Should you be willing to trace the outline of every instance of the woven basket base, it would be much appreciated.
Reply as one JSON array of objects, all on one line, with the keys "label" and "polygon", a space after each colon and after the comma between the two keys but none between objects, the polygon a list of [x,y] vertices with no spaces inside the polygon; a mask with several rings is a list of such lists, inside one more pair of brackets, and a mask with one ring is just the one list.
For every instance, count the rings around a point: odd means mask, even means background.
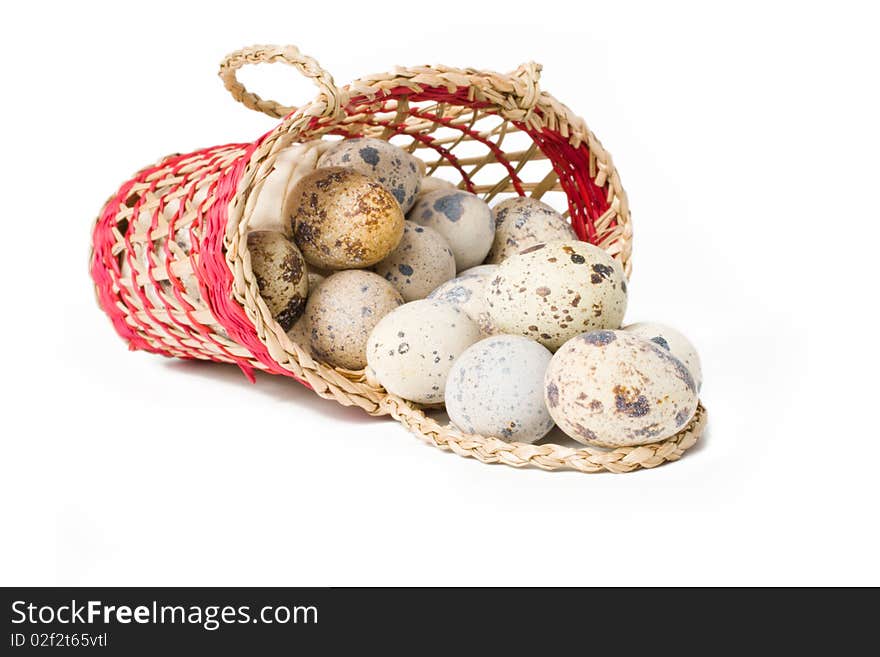
[{"label": "woven basket base", "polygon": [[484,463],[500,463],[515,467],[534,466],[546,470],[574,470],[586,473],[608,472],[625,473],[640,469],[654,468],[664,463],[679,460],[686,450],[694,446],[705,430],[708,415],[701,402],[694,416],[685,428],[673,436],[661,442],[637,446],[620,447],[608,450],[594,447],[573,448],[551,443],[539,444],[511,443],[495,438],[463,433],[450,425],[444,426],[405,400],[389,395],[382,405],[384,410],[421,439],[441,449],[453,451],[460,456],[475,458]]}]

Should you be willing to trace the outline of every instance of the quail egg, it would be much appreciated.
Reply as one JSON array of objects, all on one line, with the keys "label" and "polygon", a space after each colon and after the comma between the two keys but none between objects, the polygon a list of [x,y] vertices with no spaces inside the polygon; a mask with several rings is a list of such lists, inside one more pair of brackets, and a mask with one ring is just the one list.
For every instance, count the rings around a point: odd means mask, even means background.
[{"label": "quail egg", "polygon": [[575,335],[594,329],[619,329],[627,304],[627,289],[624,273],[619,264],[604,251],[588,243],[577,241],[562,241],[531,247],[522,253],[511,257],[500,264],[486,291],[489,316],[500,332],[522,335],[538,341],[553,351]]},{"label": "quail egg", "polygon": [[551,207],[540,201],[529,197],[516,197],[501,202],[492,209],[495,225],[495,235],[492,247],[486,258],[486,263],[499,263],[508,257],[518,253],[527,248],[538,244],[564,240],[577,240],[577,235],[569,223]]},{"label": "quail egg", "polygon": [[419,224],[433,228],[446,238],[455,256],[456,266],[459,271],[481,264],[492,245],[494,234],[494,221],[488,206],[476,196],[465,191],[440,189],[423,196],[415,205],[408,215],[409,219]]},{"label": "quail egg", "polygon": [[693,375],[698,392],[701,388],[702,382],[701,362],[698,353],[693,345],[685,336],[675,329],[663,324],[652,322],[640,322],[624,326],[623,330],[650,340],[667,349],[676,357],[683,362]]},{"label": "quail egg", "polygon": [[465,312],[480,328],[482,334],[486,336],[493,335],[499,332],[493,323],[489,315],[485,292],[492,273],[497,266],[491,265],[491,271],[485,270],[481,271],[482,267],[472,268],[458,277],[443,284],[429,294],[427,298],[455,305]]},{"label": "quail egg", "polygon": [[310,331],[309,342],[313,355],[335,366],[353,370],[363,369],[367,365],[366,354],[367,338],[380,320],[403,303],[401,296],[386,280],[374,273],[362,270],[348,270],[334,273],[322,282],[311,294],[306,305],[305,317]]},{"label": "quail egg", "polygon": [[250,254],[251,266],[259,288],[261,296],[272,313],[275,320],[286,332],[290,329],[303,312],[308,294],[308,274],[306,264],[299,250],[293,242],[280,231],[254,231],[247,234],[247,247]]},{"label": "quail egg", "polygon": [[445,399],[447,412],[454,425],[464,432],[498,437],[506,441],[531,443],[544,437],[555,425],[544,402],[544,376],[552,355],[545,347],[524,337],[511,335],[499,335],[482,340],[466,349],[454,363],[447,381]]},{"label": "quail egg", "polygon": [[289,205],[292,233],[307,262],[317,267],[337,270],[368,267],[382,260],[398,245],[403,234],[404,216],[394,198],[378,183],[351,169],[337,167],[319,169],[301,178],[292,191]]},{"label": "quail egg", "polygon": [[439,190],[455,190],[456,186],[453,183],[438,177],[430,176],[423,176],[421,183],[421,187],[416,199],[416,201],[429,193]]},{"label": "quail egg", "polygon": [[406,302],[424,298],[439,285],[455,276],[455,259],[445,238],[432,228],[405,221],[403,237],[396,249],[374,267],[375,272],[390,282],[400,293]]},{"label": "quail egg", "polygon": [[480,338],[479,328],[465,313],[453,305],[440,303],[430,300],[419,300],[401,306],[381,319],[370,335],[367,348],[367,361],[373,377],[389,392],[411,401],[428,404],[443,402],[447,377],[455,359],[468,347]]},{"label": "quail egg", "polygon": [[582,443],[610,447],[637,445],[660,441],[682,430],[693,417],[698,404],[696,384],[688,368],[666,349],[656,343],[625,331],[598,330],[582,334],[570,340],[558,350],[551,360],[545,376],[545,400],[549,411],[556,423],[567,435]]},{"label": "quail egg", "polygon": [[318,167],[350,167],[376,181],[392,194],[404,212],[408,211],[414,203],[421,185],[421,160],[384,140],[372,138],[356,138],[343,141],[333,146],[318,161]]}]

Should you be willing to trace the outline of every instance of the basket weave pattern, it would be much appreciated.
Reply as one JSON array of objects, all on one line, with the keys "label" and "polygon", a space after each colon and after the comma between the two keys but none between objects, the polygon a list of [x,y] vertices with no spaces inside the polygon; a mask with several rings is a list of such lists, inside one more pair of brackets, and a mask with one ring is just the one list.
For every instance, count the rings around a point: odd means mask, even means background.
[{"label": "basket weave pattern", "polygon": [[[356,405],[372,415],[390,415],[429,443],[481,461],[555,469],[626,472],[678,459],[699,437],[706,419],[702,405],[686,429],[661,443],[608,450],[586,447],[577,449],[551,444],[508,443],[493,437],[466,434],[436,421],[415,405],[390,394],[360,371],[349,371],[315,360],[305,346],[294,344],[276,322],[260,296],[246,247],[248,197],[271,170],[278,153],[292,144],[330,136],[349,137],[367,136],[389,140],[426,161],[428,174],[444,171],[443,177],[460,179],[459,186],[488,200],[526,194],[563,208],[578,236],[608,251],[630,274],[632,234],[628,202],[610,156],[580,118],[538,86],[540,66],[529,62],[510,74],[439,67],[398,68],[387,74],[365,77],[340,90],[319,64],[292,47],[256,46],[233,53],[222,63],[220,74],[233,96],[249,107],[283,120],[270,132],[249,144],[232,144],[169,157],[139,172],[107,201],[94,227],[91,269],[99,302],[131,348],[182,358],[196,358],[236,364],[252,381],[254,369],[293,377],[324,397],[347,406]],[[314,101],[298,109],[250,94],[234,77],[240,66],[263,62],[286,62],[314,81],[320,92]]]}]

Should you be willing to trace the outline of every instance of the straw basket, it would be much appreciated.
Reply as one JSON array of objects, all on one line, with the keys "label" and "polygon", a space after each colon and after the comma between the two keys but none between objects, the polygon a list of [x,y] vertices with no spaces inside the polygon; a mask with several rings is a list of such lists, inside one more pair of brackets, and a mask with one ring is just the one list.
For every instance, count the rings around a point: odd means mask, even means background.
[{"label": "straw basket", "polygon": [[[509,74],[434,66],[395,69],[390,73],[368,76],[340,89],[319,63],[290,46],[255,46],[230,54],[221,64],[220,75],[234,97],[248,107],[282,120],[273,130],[250,143],[224,145],[165,158],[137,173],[108,200],[94,226],[91,271],[99,303],[130,347],[173,357],[235,363],[252,382],[256,370],[292,377],[322,396],[347,406],[355,405],[372,415],[391,415],[414,433],[435,446],[490,463],[585,471],[627,472],[678,459],[699,437],[706,419],[701,405],[690,425],[661,443],[610,450],[543,444],[508,443],[494,437],[465,434],[426,415],[423,410],[368,381],[363,372],[338,369],[313,358],[306,345],[293,344],[261,299],[246,247],[248,197],[267,175],[280,151],[296,143],[332,136],[369,136],[389,140],[426,160],[427,173],[444,173],[489,202],[517,194],[541,198],[565,212],[579,237],[599,246],[619,260],[629,276],[632,232],[627,198],[610,157],[580,117],[539,87],[540,65],[528,62]],[[249,93],[234,77],[242,65],[283,61],[316,83],[320,93],[312,102],[297,109]]]}]

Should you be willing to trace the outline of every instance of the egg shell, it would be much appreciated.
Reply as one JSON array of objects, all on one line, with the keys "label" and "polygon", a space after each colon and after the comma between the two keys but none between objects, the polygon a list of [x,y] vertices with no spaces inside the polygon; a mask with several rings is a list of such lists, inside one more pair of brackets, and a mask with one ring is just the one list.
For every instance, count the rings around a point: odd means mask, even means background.
[{"label": "egg shell", "polygon": [[247,236],[247,247],[250,255],[251,267],[258,284],[261,296],[275,319],[284,331],[288,331],[303,312],[308,294],[308,270],[301,253],[294,243],[282,233],[277,231],[252,231]]},{"label": "egg shell", "polygon": [[499,263],[507,258],[535,245],[556,241],[576,240],[577,236],[574,230],[564,217],[547,204],[529,197],[517,197],[503,201],[495,206],[492,211],[495,222],[495,235],[492,247],[486,258],[486,263]]},{"label": "egg shell", "polygon": [[427,300],[420,300],[405,304],[388,314],[376,325],[368,341],[367,358],[371,374],[388,392],[418,403],[430,404],[443,402],[447,377],[455,359],[468,347],[480,338],[479,328],[465,313],[453,305]]},{"label": "egg shell", "polygon": [[646,338],[667,349],[687,366],[694,378],[697,390],[701,390],[702,380],[701,362],[697,350],[693,345],[682,333],[667,325],[654,322],[638,322],[623,327],[624,331]]},{"label": "egg shell", "polygon": [[[429,294],[428,298],[436,301],[453,304],[465,312],[480,328],[482,335],[487,336],[493,335],[499,332],[489,316],[486,298],[486,288],[490,280],[491,272],[464,274],[441,285]],[[470,272],[478,268],[471,268]]]},{"label": "egg shell", "polygon": [[337,167],[319,169],[303,177],[295,186],[291,194],[290,217],[294,238],[308,263],[317,267],[336,270],[370,267],[385,258],[399,243],[403,233],[404,217],[397,202],[380,184],[351,169]]},{"label": "egg shell", "polygon": [[421,225],[428,226],[436,230],[447,239],[455,257],[457,270],[461,271],[482,263],[492,244],[494,236],[494,222],[488,205],[475,195],[459,190],[441,190],[424,195],[415,205],[408,215],[409,219]]},{"label": "egg shell", "polygon": [[553,351],[574,336],[591,329],[619,329],[627,304],[626,282],[622,268],[612,257],[597,247],[581,241],[564,241],[535,246],[502,262],[486,290],[489,315],[497,328],[504,333],[518,334],[536,340]]},{"label": "egg shell", "polygon": [[496,264],[484,264],[469,268],[463,271],[459,272],[458,276],[461,277],[473,275],[479,275],[493,273],[497,271],[498,265]]},{"label": "egg shell", "polygon": [[383,140],[372,138],[356,138],[343,141],[333,146],[323,154],[318,163],[318,167],[349,167],[375,180],[391,193],[404,212],[408,211],[413,205],[421,187],[422,172],[419,159],[403,150]]},{"label": "egg shell", "polygon": [[423,176],[421,183],[421,187],[416,199],[416,203],[421,198],[429,193],[440,190],[452,190],[456,189],[456,185],[444,179],[432,176]]},{"label": "egg shell", "polygon": [[406,221],[402,238],[396,249],[374,267],[374,271],[392,284],[401,294],[406,302],[425,298],[428,294],[442,283],[449,280],[455,276],[455,259],[446,239],[431,228]]},{"label": "egg shell", "polygon": [[286,333],[289,339],[301,348],[312,354],[310,342],[310,326],[305,311],[303,314]]},{"label": "egg shell", "polygon": [[653,342],[625,331],[599,330],[585,333],[570,340],[553,356],[545,376],[545,400],[549,411],[556,423],[567,435],[582,443],[610,447],[637,445],[660,441],[673,435],[685,427],[696,411],[698,401],[696,385],[688,368],[667,350]]},{"label": "egg shell", "polygon": [[531,443],[544,437],[553,427],[554,423],[546,407],[544,399],[544,376],[552,355],[546,348],[535,342],[521,336],[499,335],[482,340],[466,349],[454,363],[448,378],[445,399],[447,412],[454,425],[464,432],[497,437],[507,441]]},{"label": "egg shell", "polygon": [[348,270],[334,273],[322,282],[310,295],[305,314],[310,333],[309,342],[313,355],[333,365],[352,370],[362,370],[366,365],[366,347],[371,331],[383,317],[404,303],[402,297],[386,280],[374,273],[361,270]]},{"label": "egg shell", "polygon": [[309,291],[310,293],[327,278],[325,276],[316,272],[309,271],[308,276]]}]

